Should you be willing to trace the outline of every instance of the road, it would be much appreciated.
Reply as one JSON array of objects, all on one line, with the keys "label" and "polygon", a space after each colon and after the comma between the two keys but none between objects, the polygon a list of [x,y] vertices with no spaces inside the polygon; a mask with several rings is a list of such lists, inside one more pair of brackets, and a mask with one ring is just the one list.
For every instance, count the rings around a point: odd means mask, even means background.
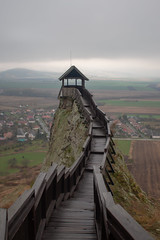
[{"label": "road", "polygon": [[43,120],[42,119],[41,117],[37,116],[36,119],[39,123],[43,130],[46,134],[46,136],[48,139],[50,135],[50,131]]}]

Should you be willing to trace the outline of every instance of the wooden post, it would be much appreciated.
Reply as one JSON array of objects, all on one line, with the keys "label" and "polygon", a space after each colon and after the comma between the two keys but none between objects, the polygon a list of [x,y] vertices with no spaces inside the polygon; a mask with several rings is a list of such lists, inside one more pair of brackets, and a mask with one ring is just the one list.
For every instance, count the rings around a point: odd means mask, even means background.
[{"label": "wooden post", "polygon": [[4,209],[0,208],[0,238],[1,240],[5,240],[9,239],[7,238],[8,234],[8,214],[6,209]]},{"label": "wooden post", "polygon": [[85,88],[85,81],[84,80],[80,80],[82,81],[82,87]]}]

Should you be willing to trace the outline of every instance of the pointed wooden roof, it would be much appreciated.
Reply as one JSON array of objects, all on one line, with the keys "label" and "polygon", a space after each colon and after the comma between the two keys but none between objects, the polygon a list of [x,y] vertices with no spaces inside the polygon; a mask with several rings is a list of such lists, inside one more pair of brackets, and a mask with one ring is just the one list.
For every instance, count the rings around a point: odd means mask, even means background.
[{"label": "pointed wooden roof", "polygon": [[78,79],[85,80],[89,80],[86,76],[81,73],[75,66],[71,66],[59,79],[60,81],[64,79]]}]

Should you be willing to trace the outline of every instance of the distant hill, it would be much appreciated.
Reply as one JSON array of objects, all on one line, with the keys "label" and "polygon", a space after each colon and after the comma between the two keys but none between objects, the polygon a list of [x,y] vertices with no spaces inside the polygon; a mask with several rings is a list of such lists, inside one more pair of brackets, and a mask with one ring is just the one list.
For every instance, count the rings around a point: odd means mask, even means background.
[{"label": "distant hill", "polygon": [[32,79],[38,79],[42,78],[57,79],[59,75],[60,74],[50,72],[46,72],[36,71],[27,69],[19,68],[15,68],[17,69],[12,69],[0,72],[0,80],[9,80]]}]

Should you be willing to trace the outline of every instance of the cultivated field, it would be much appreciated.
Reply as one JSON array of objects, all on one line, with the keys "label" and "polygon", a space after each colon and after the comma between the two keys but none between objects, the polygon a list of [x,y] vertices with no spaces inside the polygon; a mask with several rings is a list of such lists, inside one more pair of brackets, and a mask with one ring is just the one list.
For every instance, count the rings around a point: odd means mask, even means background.
[{"label": "cultivated field", "polygon": [[96,102],[99,106],[102,111],[106,112],[106,114],[111,113],[120,113],[125,114],[123,113],[140,114],[160,114],[160,102],[159,91],[141,91],[121,90],[107,90],[93,89],[91,91]]},{"label": "cultivated field", "polygon": [[0,110],[12,109],[17,108],[21,105],[29,105],[30,108],[36,108],[53,107],[58,106],[58,100],[57,98],[53,98],[37,97],[28,97],[10,96],[0,96]]},{"label": "cultivated field", "polygon": [[94,98],[98,100],[113,99],[147,99],[160,99],[159,93],[160,93],[159,91],[139,91],[121,90],[116,90],[98,89],[92,89],[88,88],[88,90],[92,93]]},{"label": "cultivated field", "polygon": [[137,182],[147,194],[155,198],[160,199],[160,141],[148,141],[143,140],[135,141],[137,140],[133,141],[132,140],[131,149],[131,158],[133,159],[133,163],[130,168],[131,173],[133,174]]},{"label": "cultivated field", "polygon": [[106,114],[109,113],[118,113],[122,114],[126,113],[131,114],[156,114],[160,115],[160,107],[156,108],[155,106],[155,108],[151,107],[134,107],[120,106],[122,107],[118,106],[114,106],[104,105],[105,106],[100,106],[100,109],[106,113]]}]

